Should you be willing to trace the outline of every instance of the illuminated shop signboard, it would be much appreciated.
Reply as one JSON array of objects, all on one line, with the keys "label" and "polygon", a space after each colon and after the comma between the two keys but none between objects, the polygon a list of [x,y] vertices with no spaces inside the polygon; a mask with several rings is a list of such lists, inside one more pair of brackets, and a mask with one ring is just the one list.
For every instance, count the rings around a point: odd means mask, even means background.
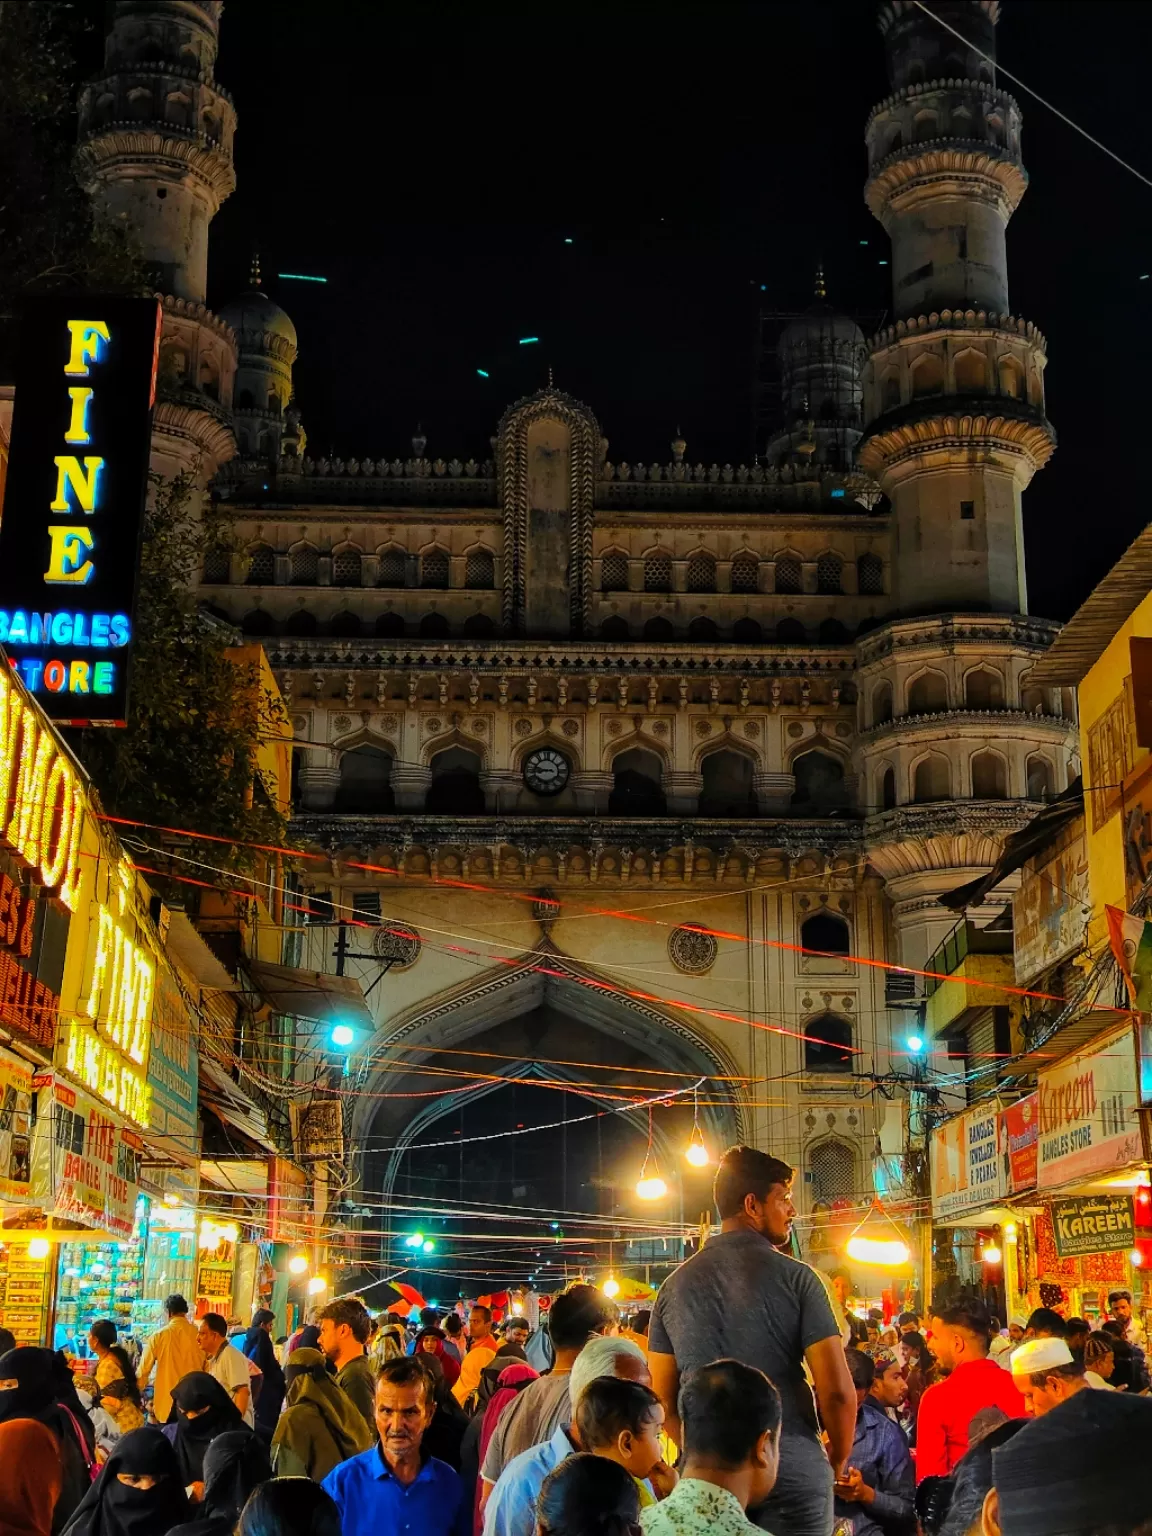
[{"label": "illuminated shop signboard", "polygon": [[28,300],[22,323],[8,474],[0,531],[0,643],[28,689],[51,718],[63,724],[125,724],[141,528],[146,491],[161,311],[157,300],[84,295]]},{"label": "illuminated shop signboard", "polygon": [[61,1032],[57,1052],[58,1064],[104,1102],[139,1127],[147,1129],[151,1122],[151,1089],[148,1072],[156,977],[156,959],[143,944],[135,908],[137,877],[128,859],[111,860],[104,847],[94,847],[83,871],[89,901],[73,924],[65,973]]}]

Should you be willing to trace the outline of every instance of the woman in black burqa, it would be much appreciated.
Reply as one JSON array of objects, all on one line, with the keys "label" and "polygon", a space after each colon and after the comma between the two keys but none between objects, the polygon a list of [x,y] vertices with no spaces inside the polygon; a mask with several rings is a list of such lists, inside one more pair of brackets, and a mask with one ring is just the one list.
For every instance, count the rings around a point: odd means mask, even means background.
[{"label": "woman in black burqa", "polygon": [[174,1448],[160,1430],[146,1426],[123,1436],[63,1532],[63,1536],[161,1536],[186,1516],[188,1505]]},{"label": "woman in black burqa", "polygon": [[240,1431],[251,1436],[239,1410],[221,1383],[205,1372],[194,1372],[184,1376],[172,1391],[175,1421],[164,1427],[163,1435],[171,1441],[176,1454],[183,1486],[203,1483],[205,1456],[210,1444],[219,1436],[229,1431]]},{"label": "woman in black burqa", "polygon": [[208,1446],[203,1463],[203,1498],[192,1519],[173,1528],[167,1536],[232,1536],[242,1511],[254,1489],[273,1476],[267,1451],[258,1437],[246,1427],[239,1431],[228,1431],[217,1436]]},{"label": "woman in black burqa", "polygon": [[80,1402],[64,1355],[41,1347],[18,1347],[0,1357],[0,1422],[16,1419],[35,1419],[52,1431],[60,1447],[62,1486],[53,1514],[52,1531],[59,1533],[76,1510],[91,1485],[95,1464],[95,1438],[92,1423]]}]

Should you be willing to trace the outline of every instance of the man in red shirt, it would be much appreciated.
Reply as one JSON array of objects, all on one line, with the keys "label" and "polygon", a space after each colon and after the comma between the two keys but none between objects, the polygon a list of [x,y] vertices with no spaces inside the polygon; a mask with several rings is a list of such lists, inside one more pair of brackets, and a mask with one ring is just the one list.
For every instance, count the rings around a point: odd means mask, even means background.
[{"label": "man in red shirt", "polygon": [[968,1450],[969,1425],[976,1412],[997,1406],[1010,1418],[1026,1417],[1026,1404],[1010,1375],[990,1358],[990,1318],[987,1309],[980,1302],[962,1302],[931,1315],[930,1345],[942,1367],[950,1373],[944,1380],[928,1388],[921,1399],[917,1422],[916,1481],[931,1475],[948,1476]]}]

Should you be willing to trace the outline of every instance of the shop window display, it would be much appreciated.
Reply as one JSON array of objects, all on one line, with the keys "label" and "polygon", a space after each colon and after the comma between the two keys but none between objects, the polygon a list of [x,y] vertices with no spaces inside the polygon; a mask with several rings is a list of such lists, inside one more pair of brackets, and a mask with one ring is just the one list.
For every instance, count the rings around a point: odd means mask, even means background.
[{"label": "shop window display", "polygon": [[143,1276],[143,1234],[138,1224],[136,1235],[129,1240],[113,1242],[72,1241],[60,1243],[53,1346],[84,1359],[90,1354],[88,1336],[93,1323],[103,1318],[112,1321],[120,1333],[131,1332],[133,1305],[140,1295]]},{"label": "shop window display", "polygon": [[43,1342],[46,1324],[46,1309],[49,1295],[48,1274],[48,1258],[28,1242],[0,1244],[0,1325],[10,1330],[16,1338],[18,1345],[38,1345]]}]

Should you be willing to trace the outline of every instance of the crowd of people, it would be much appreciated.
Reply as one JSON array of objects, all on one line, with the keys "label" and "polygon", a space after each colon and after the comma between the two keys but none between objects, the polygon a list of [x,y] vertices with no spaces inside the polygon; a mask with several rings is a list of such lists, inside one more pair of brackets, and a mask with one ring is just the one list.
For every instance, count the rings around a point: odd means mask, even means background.
[{"label": "crowd of people", "polygon": [[490,1308],[474,1305],[466,1318],[425,1309],[415,1330],[349,1296],[330,1302],[276,1349],[270,1313],[258,1312],[248,1330],[230,1338],[226,1320],[212,1313],[192,1323],[183,1297],[168,1298],[168,1323],[151,1337],[138,1366],[107,1320],[92,1327],[88,1363],[0,1338],[0,1533],[4,1536],[750,1536],[765,1529],[777,1536],[1152,1536],[1152,1499],[1139,1454],[1152,1429],[1143,1333],[1127,1292],[1116,1292],[1101,1328],[1044,1307],[1002,1329],[978,1301],[961,1301],[889,1321],[844,1311],[845,1278],[826,1280],[784,1251],[793,1218],[790,1168],[760,1151],[734,1147],[720,1163],[714,1188],[721,1229],[662,1285],[654,1309],[622,1323],[615,1306],[597,1287],[576,1282],[554,1299],[545,1328],[511,1316],[497,1329]]}]

